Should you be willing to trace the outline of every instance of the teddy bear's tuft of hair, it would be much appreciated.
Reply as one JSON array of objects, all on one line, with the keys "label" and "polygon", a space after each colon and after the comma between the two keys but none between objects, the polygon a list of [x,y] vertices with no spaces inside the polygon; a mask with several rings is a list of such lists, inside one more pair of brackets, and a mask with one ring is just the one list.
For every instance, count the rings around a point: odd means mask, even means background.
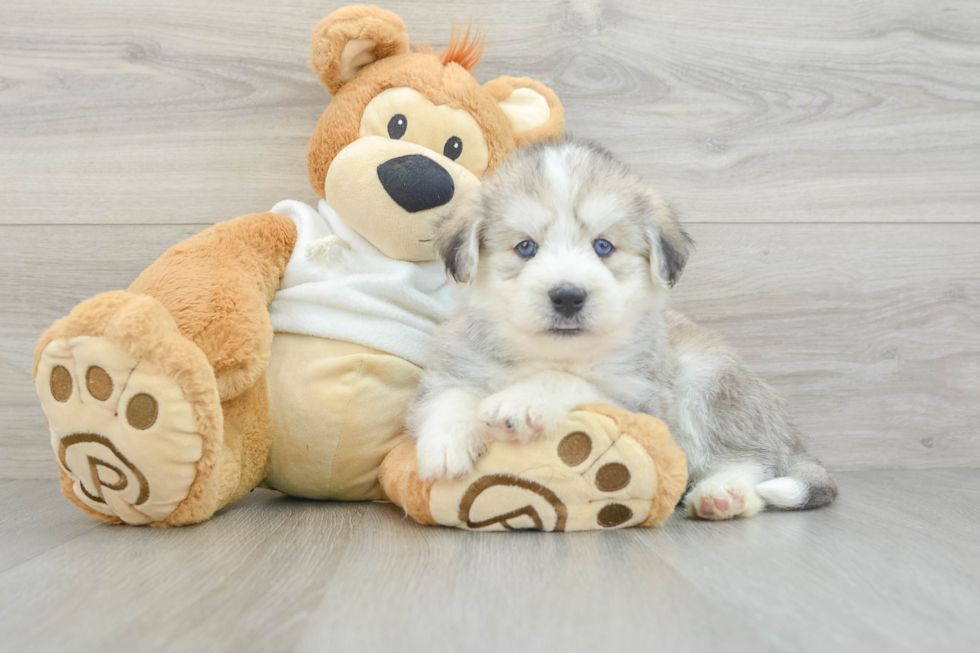
[{"label": "teddy bear's tuft of hair", "polygon": [[447,49],[440,56],[441,63],[445,66],[451,63],[455,63],[470,71],[480,59],[484,51],[484,35],[478,30],[472,33],[472,24],[468,24],[465,31],[458,31],[454,26]]},{"label": "teddy bear's tuft of hair", "polygon": [[[454,62],[469,72],[478,63],[484,52],[484,46],[485,38],[483,33],[478,29],[474,31],[471,23],[466,26],[465,30],[453,27],[448,45],[445,50],[437,55],[444,66]],[[433,54],[432,46],[422,43],[413,43],[413,49],[417,52],[427,54]]]}]

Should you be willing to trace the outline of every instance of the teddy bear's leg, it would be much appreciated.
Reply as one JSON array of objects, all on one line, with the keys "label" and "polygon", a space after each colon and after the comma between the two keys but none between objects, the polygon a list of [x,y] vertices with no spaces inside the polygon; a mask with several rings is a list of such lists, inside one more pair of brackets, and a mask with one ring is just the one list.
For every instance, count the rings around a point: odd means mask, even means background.
[{"label": "teddy bear's leg", "polygon": [[217,509],[253,488],[264,476],[270,441],[265,376],[272,336],[267,310],[295,243],[295,227],[286,217],[259,213],[220,224],[172,248],[141,275],[129,290],[106,293],[79,304],[70,315],[56,322],[40,339],[35,354],[35,385],[48,420],[65,495],[91,515],[107,521],[157,525],[179,525],[204,521]]},{"label": "teddy bear's leg", "polygon": [[554,437],[522,444],[513,442],[493,442],[469,474],[461,478],[426,483],[419,479],[414,444],[407,440],[390,453],[382,466],[381,481],[387,496],[421,524],[436,524],[474,530],[500,530],[533,529],[555,531],[603,529],[632,526],[657,527],[672,513],[685,488],[687,479],[686,457],[673,441],[663,423],[646,415],[636,414],[605,405],[580,406]]},{"label": "teddy bear's leg", "polygon": [[263,484],[288,495],[316,499],[350,501],[383,499],[378,478],[382,461],[401,440],[406,413],[418,386],[422,369],[407,360],[357,344],[300,334],[277,333],[273,344],[268,373],[272,426],[272,446],[269,457],[270,467]]}]

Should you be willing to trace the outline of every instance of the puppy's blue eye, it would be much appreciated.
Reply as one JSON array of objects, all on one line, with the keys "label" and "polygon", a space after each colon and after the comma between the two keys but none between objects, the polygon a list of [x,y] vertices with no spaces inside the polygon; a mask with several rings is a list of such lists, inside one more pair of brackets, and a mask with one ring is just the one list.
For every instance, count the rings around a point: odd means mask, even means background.
[{"label": "puppy's blue eye", "polygon": [[594,241],[593,246],[595,251],[598,256],[604,258],[609,256],[615,249],[611,242],[601,238]]},{"label": "puppy's blue eye", "polygon": [[531,258],[537,253],[537,244],[532,240],[524,240],[515,247],[515,251],[523,258]]}]

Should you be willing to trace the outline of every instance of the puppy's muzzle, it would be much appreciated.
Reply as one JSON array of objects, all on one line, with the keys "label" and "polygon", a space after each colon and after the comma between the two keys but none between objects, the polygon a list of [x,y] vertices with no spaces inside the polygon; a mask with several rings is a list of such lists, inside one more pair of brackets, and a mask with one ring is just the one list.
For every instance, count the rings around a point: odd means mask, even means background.
[{"label": "puppy's muzzle", "polygon": [[587,297],[587,293],[584,289],[573,286],[560,286],[549,290],[549,296],[554,310],[565,318],[570,318],[580,312],[585,304]]},{"label": "puppy's muzzle", "polygon": [[451,175],[438,163],[427,157],[419,154],[411,154],[394,158],[383,163],[377,167],[377,174],[382,185],[390,197],[407,212],[413,213],[441,206],[447,203],[454,197],[455,185]]}]

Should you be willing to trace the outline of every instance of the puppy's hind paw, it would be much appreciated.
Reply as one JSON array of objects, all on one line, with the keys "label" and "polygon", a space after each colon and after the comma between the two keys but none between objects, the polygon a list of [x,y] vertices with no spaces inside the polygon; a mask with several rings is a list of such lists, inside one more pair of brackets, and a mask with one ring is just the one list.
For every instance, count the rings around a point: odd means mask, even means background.
[{"label": "puppy's hind paw", "polygon": [[752,517],[765,507],[765,502],[749,484],[738,478],[729,478],[724,480],[708,478],[698,484],[687,496],[684,502],[690,516],[708,520],[717,521]]}]

